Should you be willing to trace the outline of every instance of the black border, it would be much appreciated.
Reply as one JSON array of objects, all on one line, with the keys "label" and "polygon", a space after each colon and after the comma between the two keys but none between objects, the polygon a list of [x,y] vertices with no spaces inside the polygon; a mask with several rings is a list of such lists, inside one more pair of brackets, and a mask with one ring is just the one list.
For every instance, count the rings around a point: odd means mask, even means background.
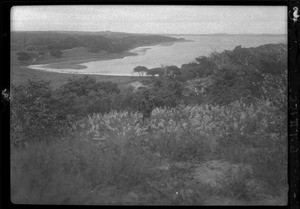
[{"label": "black border", "polygon": [[[288,108],[288,133],[289,137],[288,144],[288,173],[289,193],[288,206],[276,206],[276,208],[283,208],[300,209],[299,189],[300,187],[299,181],[300,175],[299,151],[300,153],[298,129],[299,131],[299,114],[300,78],[299,74],[300,62],[300,19],[295,24],[292,19],[293,6],[297,6],[300,10],[300,1],[298,0],[244,0],[184,0],[167,1],[157,0],[144,0],[141,2],[136,1],[104,0],[97,1],[95,0],[62,0],[60,1],[56,0],[52,1],[48,0],[10,1],[7,0],[0,3],[1,24],[1,42],[0,46],[1,50],[0,58],[1,62],[0,74],[1,82],[1,91],[7,89],[9,93],[10,85],[10,10],[11,6],[26,5],[88,5],[119,4],[166,5],[214,5],[271,6],[287,6],[288,20],[288,99],[289,103]],[[10,202],[10,154],[9,129],[10,131],[9,114],[10,110],[8,101],[1,96],[0,123],[0,160],[1,164],[0,173],[0,208],[17,208],[21,207],[30,208],[40,207],[42,205],[15,205]],[[86,206],[62,206],[65,207],[88,207]],[[43,205],[44,208],[53,207],[50,205]],[[257,206],[242,206],[249,208]],[[262,206],[265,207],[275,207],[273,206]],[[97,207],[95,206],[87,206],[90,207]]]},{"label": "black border", "polygon": [[300,172],[299,165],[300,167],[299,158],[300,154],[299,145],[299,110],[300,82],[299,78],[300,58],[300,19],[296,23],[292,19],[292,15],[293,9],[296,5],[300,9],[300,2],[295,0],[290,0],[288,4],[288,69],[288,81],[289,79],[288,92],[288,132],[289,135],[288,140],[288,169],[289,173],[288,177],[289,187],[289,203],[291,208],[300,208],[299,191],[300,186],[299,183]]}]

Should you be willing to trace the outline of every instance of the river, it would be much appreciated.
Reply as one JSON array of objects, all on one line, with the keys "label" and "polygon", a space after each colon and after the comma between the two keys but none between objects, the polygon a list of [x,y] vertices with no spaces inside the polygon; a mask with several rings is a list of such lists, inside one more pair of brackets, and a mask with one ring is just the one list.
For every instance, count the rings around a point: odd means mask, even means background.
[{"label": "river", "polygon": [[274,43],[287,43],[287,35],[211,35],[183,35],[181,36],[172,36],[178,38],[183,38],[190,41],[182,42],[176,42],[171,45],[161,44],[153,46],[145,46],[136,48],[130,51],[138,54],[135,56],[130,56],[119,59],[115,59],[89,62],[80,64],[88,67],[84,69],[58,69],[50,68],[46,65],[30,65],[29,68],[54,72],[65,73],[111,75],[118,75],[131,76],[133,68],[137,66],[145,66],[148,68],[160,67],[162,65],[175,65],[179,67],[184,64],[194,61],[196,57],[202,56],[206,56],[215,51],[220,52],[227,50],[231,50],[240,45],[243,47],[254,47],[265,44]]}]

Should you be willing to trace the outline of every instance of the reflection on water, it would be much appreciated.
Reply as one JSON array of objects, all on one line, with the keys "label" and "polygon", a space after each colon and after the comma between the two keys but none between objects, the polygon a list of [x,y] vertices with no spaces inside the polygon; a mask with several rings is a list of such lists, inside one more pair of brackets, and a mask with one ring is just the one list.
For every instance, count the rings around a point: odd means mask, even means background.
[{"label": "reflection on water", "polygon": [[184,64],[194,61],[196,57],[209,55],[213,51],[221,52],[225,50],[231,50],[240,45],[243,47],[254,47],[265,44],[274,43],[287,43],[287,36],[285,35],[278,36],[266,35],[201,35],[197,36],[173,36],[178,38],[182,38],[192,41],[186,42],[178,42],[171,45],[164,45],[164,44],[153,46],[145,46],[136,48],[130,51],[138,54],[135,56],[130,56],[119,59],[106,60],[102,61],[95,61],[80,64],[88,67],[85,69],[78,70],[72,69],[55,69],[47,68],[47,65],[31,65],[30,68],[34,69],[45,70],[53,72],[81,74],[123,75],[131,76],[133,68],[137,66],[145,66],[148,68],[158,67],[162,65],[176,65],[179,67]]}]

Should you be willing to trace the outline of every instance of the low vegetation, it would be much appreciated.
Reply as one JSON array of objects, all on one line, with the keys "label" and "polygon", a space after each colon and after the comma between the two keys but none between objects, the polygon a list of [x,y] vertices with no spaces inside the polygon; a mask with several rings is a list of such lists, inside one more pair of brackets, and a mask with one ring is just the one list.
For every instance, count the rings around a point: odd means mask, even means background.
[{"label": "low vegetation", "polygon": [[[287,186],[287,76],[287,47],[282,44],[274,44],[252,48],[237,47],[233,50],[197,58],[194,63],[185,64],[179,68],[175,66],[163,66],[157,69],[164,72],[142,82],[147,86],[136,90],[130,87],[120,89],[114,82],[99,82],[94,78],[86,76],[71,79],[65,84],[55,89],[51,88],[49,82],[40,80],[30,80],[24,85],[11,85],[11,198],[14,203],[65,204],[179,204],[188,205],[233,204],[262,204],[269,201],[273,204],[286,204]],[[150,124],[143,124],[139,107],[145,88],[149,90],[155,104]],[[141,66],[137,69],[147,70]],[[147,69],[149,73],[154,69]]]},{"label": "low vegetation", "polygon": [[105,51],[109,53],[120,53],[139,46],[178,41],[179,39],[166,36],[156,35],[137,34],[121,33],[112,32],[106,31],[108,32],[85,32],[87,33],[78,32],[13,32],[11,38],[11,49],[14,51],[18,51],[18,55],[17,59],[22,62],[27,61],[40,61],[45,58],[49,55],[55,58],[61,58],[64,50],[81,47],[92,53],[97,53],[100,51]]}]

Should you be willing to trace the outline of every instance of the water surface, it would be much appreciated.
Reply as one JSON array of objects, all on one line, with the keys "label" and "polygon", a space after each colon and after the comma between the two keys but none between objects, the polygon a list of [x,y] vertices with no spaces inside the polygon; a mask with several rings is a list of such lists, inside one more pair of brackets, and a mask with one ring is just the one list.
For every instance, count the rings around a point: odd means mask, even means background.
[{"label": "water surface", "polygon": [[220,52],[227,50],[231,50],[240,45],[243,47],[254,47],[271,43],[287,43],[287,35],[206,35],[201,35],[197,36],[193,35],[185,35],[183,36],[173,36],[177,38],[183,38],[190,41],[184,42],[177,42],[171,45],[162,44],[154,46],[145,46],[136,48],[130,51],[138,54],[135,56],[130,56],[119,59],[115,59],[89,62],[80,64],[88,68],[77,70],[79,69],[58,69],[50,68],[46,65],[32,65],[28,67],[33,69],[44,70],[54,72],[66,73],[87,74],[112,75],[121,75],[132,76],[133,68],[137,66],[145,66],[148,68],[160,67],[162,65],[175,65],[179,67],[183,64],[189,63],[195,61],[195,58],[201,56],[206,56],[215,51]]}]

